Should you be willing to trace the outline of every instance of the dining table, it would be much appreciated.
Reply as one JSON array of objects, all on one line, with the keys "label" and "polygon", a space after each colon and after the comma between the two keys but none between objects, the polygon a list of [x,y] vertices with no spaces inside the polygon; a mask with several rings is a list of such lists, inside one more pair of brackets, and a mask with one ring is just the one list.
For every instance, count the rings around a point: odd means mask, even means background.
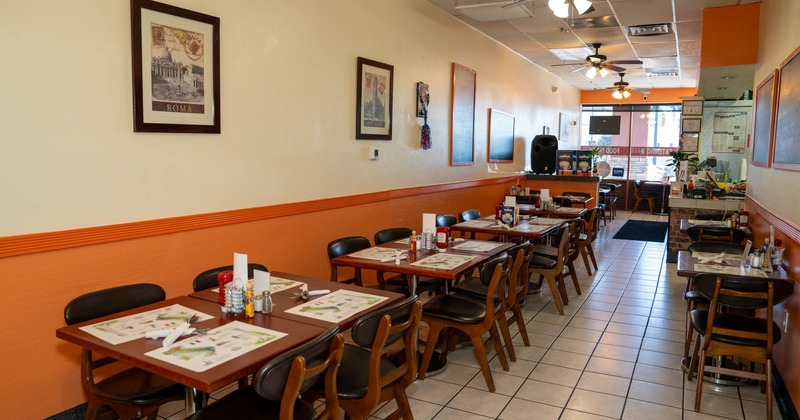
[{"label": "dining table", "polygon": [[490,216],[458,223],[450,227],[451,231],[477,234],[478,233],[483,234],[496,235],[504,239],[511,237],[519,237],[529,239],[540,239],[552,233],[559,227],[563,220],[552,218],[546,218],[530,215],[528,216],[520,216],[518,223],[514,226],[502,225],[498,223],[494,216]]},{"label": "dining table", "polygon": [[[256,372],[268,361],[315,338],[335,324],[342,330],[350,327],[361,316],[371,311],[399,301],[405,297],[401,294],[351,285],[342,285],[306,277],[277,272],[272,275],[277,279],[295,281],[295,285],[275,293],[273,312],[268,314],[256,312],[251,319],[242,314],[224,314],[218,301],[218,293],[211,289],[173,298],[82,323],[56,329],[56,337],[86,349],[103,354],[149,372],[166,377],[187,387],[186,412],[190,414],[203,407],[206,395]],[[128,322],[124,320],[142,318],[149,313],[172,310],[177,307],[201,317],[191,327],[204,330],[203,334],[181,337],[171,346],[163,349],[161,339],[145,339],[143,334],[126,338],[121,343],[117,336],[105,337],[106,324]],[[232,352],[227,356],[221,343],[217,349],[202,340],[226,329],[230,335],[232,330],[243,331],[239,336],[272,337],[264,344],[244,343],[251,349],[242,353]],[[355,294],[370,297],[370,303],[360,308],[346,308],[341,320],[304,310],[328,298],[333,304],[323,306],[327,309],[335,303]],[[324,287],[330,290],[329,294],[303,299],[295,299],[293,293],[299,292],[301,283],[308,284],[311,291]],[[191,365],[191,360],[202,360],[189,350],[205,349],[204,357],[222,354],[215,363],[205,361],[206,366]]]},{"label": "dining table", "polygon": [[566,207],[560,206],[553,210],[545,210],[541,208],[538,208],[533,205],[527,204],[518,204],[519,212],[520,215],[532,215],[541,217],[556,218],[570,218],[581,217],[590,209],[578,207]]},{"label": "dining table", "polygon": [[567,194],[562,195],[558,195],[553,197],[558,198],[569,199],[573,205],[580,205],[584,208],[587,208],[587,204],[591,203],[595,198],[591,196],[579,196]]}]

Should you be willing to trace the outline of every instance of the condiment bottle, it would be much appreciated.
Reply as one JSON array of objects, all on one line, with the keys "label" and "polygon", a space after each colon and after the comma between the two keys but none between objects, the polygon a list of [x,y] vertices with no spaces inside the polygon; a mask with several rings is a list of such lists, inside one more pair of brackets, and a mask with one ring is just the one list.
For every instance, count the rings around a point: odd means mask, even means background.
[{"label": "condiment bottle", "polygon": [[412,233],[409,239],[409,252],[412,253],[416,252],[416,247],[417,249],[416,242],[416,232],[412,230]]},{"label": "condiment bottle", "polygon": [[444,226],[436,227],[436,246],[439,251],[446,251],[449,243],[449,239],[450,229]]},{"label": "condiment bottle", "polygon": [[736,212],[734,212],[731,218],[731,227],[734,228],[738,228],[739,224],[739,214]]},{"label": "condiment bottle", "polygon": [[273,308],[273,302],[272,300],[271,293],[268,289],[263,292],[263,308],[262,313],[266,314],[270,314],[272,312]]},{"label": "condiment bottle", "polygon": [[253,292],[252,288],[248,287],[246,291],[245,302],[244,300],[245,306],[245,316],[248,318],[253,318],[255,313],[254,308],[254,303]]}]

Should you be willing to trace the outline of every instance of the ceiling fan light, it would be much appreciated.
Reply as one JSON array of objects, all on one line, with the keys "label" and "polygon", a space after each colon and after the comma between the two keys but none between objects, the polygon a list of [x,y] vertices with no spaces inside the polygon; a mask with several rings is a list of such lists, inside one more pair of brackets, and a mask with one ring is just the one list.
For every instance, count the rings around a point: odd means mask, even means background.
[{"label": "ceiling fan light", "polygon": [[549,7],[551,11],[555,12],[567,4],[565,0],[549,0],[548,3],[548,7]]},{"label": "ceiling fan light", "polygon": [[611,72],[604,67],[599,70],[599,73],[601,77],[605,77]]},{"label": "ceiling fan light", "polygon": [[614,90],[612,93],[612,97],[619,100],[623,99],[623,96],[619,90]]},{"label": "ceiling fan light", "polygon": [[631,95],[632,94],[628,91],[626,90],[622,92],[622,96],[626,99],[630,97]]},{"label": "ceiling fan light", "polygon": [[589,68],[589,69],[586,73],[586,77],[589,77],[587,78],[592,79],[596,77],[597,73],[597,68],[593,66]]},{"label": "ceiling fan light", "polygon": [[584,14],[588,12],[591,7],[592,9],[592,3],[588,0],[574,0],[573,3],[579,14]]}]

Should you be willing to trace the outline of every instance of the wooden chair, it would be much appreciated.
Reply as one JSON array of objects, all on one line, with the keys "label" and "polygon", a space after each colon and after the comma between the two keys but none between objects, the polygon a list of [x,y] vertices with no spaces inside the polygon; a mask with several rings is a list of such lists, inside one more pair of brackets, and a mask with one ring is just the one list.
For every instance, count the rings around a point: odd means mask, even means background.
[{"label": "wooden chair", "polygon": [[[695,277],[695,289],[711,300],[708,309],[695,309],[689,314],[692,327],[703,338],[696,343],[691,366],[687,378],[692,379],[694,369],[700,360],[705,361],[699,364],[698,378],[694,411],[700,411],[704,375],[706,371],[762,381],[766,389],[766,401],[767,419],[772,420],[772,348],[781,338],[780,328],[773,320],[774,306],[792,295],[794,285],[792,281],[739,276],[724,276],[713,274],[702,274]],[[733,356],[763,365],[763,372],[753,372],[709,365],[705,363],[707,357]],[[764,309],[765,318],[740,314],[721,309],[728,309],[751,312],[760,309]],[[702,347],[699,356],[697,351]]]},{"label": "wooden chair", "polygon": [[554,203],[561,207],[572,207],[573,203],[571,199],[564,197],[552,197],[553,203]]},{"label": "wooden chair", "polygon": [[613,220],[616,216],[616,205],[618,198],[616,195],[616,191],[617,185],[610,183],[600,183],[600,186],[608,189],[609,191],[606,193],[602,193],[600,199],[600,203],[604,204],[607,215]]},{"label": "wooden chair", "polygon": [[[333,326],[315,339],[283,354],[270,361],[254,375],[252,386],[236,390],[194,414],[190,420],[204,420],[273,419],[277,420],[318,419],[339,419],[339,405],[336,386],[336,377],[342,356],[344,339],[337,327]],[[312,387],[316,383],[321,383],[325,398],[324,410],[317,412],[313,406],[299,398],[300,394]]]},{"label": "wooden chair", "polygon": [[[378,283],[385,289],[390,289],[408,295],[409,287],[409,280],[407,275],[402,274],[396,275],[386,278],[383,271],[377,271],[377,277]],[[385,243],[405,238],[409,238],[413,232],[410,228],[399,227],[395,228],[390,228],[381,230],[375,233],[374,238],[375,245],[379,245]],[[443,279],[424,276],[418,276],[417,282],[418,286],[418,290],[427,290],[431,292],[443,290]]]},{"label": "wooden chair", "polygon": [[688,235],[692,241],[715,241],[733,243],[740,243],[746,238],[746,232],[737,228],[705,226],[692,226],[687,229]]},{"label": "wooden chair", "polygon": [[645,182],[637,180],[635,182],[634,194],[635,200],[633,208],[632,213],[636,212],[639,206],[642,201],[647,201],[650,209],[651,214],[654,213],[654,201],[655,197],[650,195],[643,196],[641,193],[642,187]]},{"label": "wooden chair", "polygon": [[368,239],[362,236],[351,236],[337,239],[330,242],[327,247],[327,252],[330,263],[331,270],[330,279],[333,282],[338,282],[362,286],[361,268],[354,268],[354,273],[353,277],[342,280],[339,279],[338,267],[332,261],[334,258],[369,248],[371,245]]},{"label": "wooden chair", "polygon": [[[592,244],[596,239],[598,230],[597,219],[597,209],[592,209],[585,215],[583,232],[579,234],[579,251],[581,255],[588,274],[592,275],[592,267],[596,270],[599,270],[593,249]],[[593,266],[589,265],[589,259],[590,259]]]},{"label": "wooden chair", "polygon": [[[197,275],[193,282],[193,287],[194,293],[203,290],[219,286],[218,285],[217,275],[223,271],[233,270],[233,265],[228,265],[210,269],[205,271],[204,271]],[[248,278],[253,278],[253,270],[268,271],[267,267],[261,264],[253,263],[248,263]]]},{"label": "wooden chair", "polygon": [[559,281],[561,273],[568,257],[568,249],[572,226],[568,223],[563,223],[556,233],[558,253],[555,259],[534,254],[531,258],[529,266],[529,271],[533,274],[538,274],[540,283],[546,278],[553,297],[554,303],[560,315],[564,315],[563,305],[568,304],[569,300],[567,294],[563,281]]},{"label": "wooden chair", "polygon": [[[563,281],[564,275],[569,275],[572,279],[575,288],[578,295],[582,294],[579,282],[577,276],[577,271],[574,263],[580,255],[580,237],[581,231],[584,221],[579,218],[567,220],[566,223],[575,224],[570,231],[570,236],[568,242],[568,256],[565,263],[567,270],[559,274],[557,281]],[[544,244],[534,245],[534,253],[543,256],[553,259],[557,259],[559,250],[556,246]]]},{"label": "wooden chair", "polygon": [[413,418],[405,389],[416,379],[418,354],[417,339],[417,332],[421,317],[422,307],[417,296],[412,296],[399,303],[370,313],[358,319],[351,329],[352,338],[355,344],[347,344],[344,348],[344,352],[337,376],[336,387],[340,405],[351,419],[365,419],[380,403],[394,399],[398,407],[396,411],[388,415],[386,419],[404,418],[409,419]]},{"label": "wooden chair", "polygon": [[424,305],[422,319],[430,328],[425,351],[418,375],[419,379],[424,378],[434,352],[434,348],[442,330],[448,328],[442,351],[445,356],[455,336],[452,332],[457,329],[470,337],[477,361],[481,367],[488,388],[492,393],[496,390],[481,336],[485,333],[489,332],[502,367],[506,372],[510,369],[504,353],[496,324],[500,317],[506,318],[502,310],[505,305],[501,299],[495,297],[505,296],[505,278],[508,274],[511,262],[506,253],[501,253],[481,266],[481,277],[488,284],[485,304],[458,294],[444,294],[436,296]]},{"label": "wooden chair", "polygon": [[[463,222],[480,218],[482,216],[478,210],[471,209],[473,210],[466,210],[461,212],[459,216],[459,222]],[[468,236],[470,240],[471,239],[475,239],[475,233],[471,232]]]},{"label": "wooden chair", "polygon": [[452,214],[441,214],[436,217],[436,227],[450,227],[458,222],[456,216]]},{"label": "wooden chair", "polygon": [[[506,251],[511,261],[511,266],[509,274],[506,278],[505,293],[500,304],[500,310],[504,315],[516,302],[516,306],[519,310],[519,303],[517,299],[517,281],[521,268],[525,263],[525,270],[527,274],[527,265],[530,259],[530,250],[532,245],[528,242],[516,245]],[[463,295],[481,301],[486,301],[489,284],[484,282],[492,279],[482,276],[480,277],[472,277],[462,280],[457,286],[452,289],[454,293]],[[505,342],[507,352],[511,361],[516,361],[516,357],[511,338],[508,319],[504,316],[498,319],[498,325]],[[499,299],[497,294],[494,298]],[[520,329],[525,329],[523,325]],[[527,275],[525,280],[527,284]]]},{"label": "wooden chair", "polygon": [[[137,368],[126,368],[97,382],[94,377],[95,369],[114,364],[120,367],[127,365],[109,357],[102,357],[94,360],[92,351],[84,348],[81,357],[81,381],[88,403],[86,419],[95,419],[103,407],[107,407],[114,411],[120,419],[137,419],[145,417],[155,420],[160,406],[169,401],[184,400],[186,395],[185,387],[168,379]],[[141,283],[110,288],[81,295],[68,303],[64,310],[64,319],[69,326],[164,300],[166,295],[160,285]]]}]

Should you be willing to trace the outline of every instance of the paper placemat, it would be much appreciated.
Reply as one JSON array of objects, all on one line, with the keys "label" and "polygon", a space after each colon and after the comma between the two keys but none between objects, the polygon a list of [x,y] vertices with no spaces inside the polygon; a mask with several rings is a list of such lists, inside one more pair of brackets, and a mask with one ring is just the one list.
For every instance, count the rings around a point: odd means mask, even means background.
[{"label": "paper placemat", "polygon": [[[272,276],[270,276],[270,290],[271,294],[274,294],[284,290],[292,288],[303,284],[303,282],[296,281],[288,279]],[[219,293],[219,288],[217,287],[210,290]]]},{"label": "paper placemat", "polygon": [[522,224],[515,226],[512,230],[524,232],[541,232],[550,229],[553,225],[537,224],[531,224],[525,223],[527,224]]},{"label": "paper placemat", "polygon": [[564,220],[556,218],[545,218],[535,217],[535,216],[529,219],[529,223],[533,224],[542,225],[548,225],[550,226],[559,224],[564,223]]},{"label": "paper placemat", "polygon": [[467,221],[460,223],[461,226],[468,227],[486,227],[491,225],[496,224],[496,220],[493,217],[491,220],[483,219],[475,219]]},{"label": "paper placemat", "polygon": [[475,256],[470,256],[445,253],[436,254],[417,261],[410,265],[432,268],[451,270],[476,258]]},{"label": "paper placemat", "polygon": [[396,248],[372,247],[349,254],[349,256],[359,258],[381,261],[394,261],[396,254]]},{"label": "paper placemat", "polygon": [[202,372],[270,343],[285,337],[286,333],[272,330],[248,324],[238,321],[233,321],[217,328],[211,329],[204,335],[191,336],[164,348],[157,349],[144,354],[157,359],[196,372]]},{"label": "paper placemat", "polygon": [[700,272],[718,274],[723,274],[756,277],[764,278],[768,277],[767,273],[763,270],[750,268],[743,265],[731,266],[716,264],[694,264],[694,270]]},{"label": "paper placemat", "polygon": [[196,322],[204,321],[215,317],[177,304],[170,306],[98,323],[82,327],[80,329],[111,344],[120,344],[140,338],[143,338],[146,332],[154,330],[170,330],[187,321],[193,316],[197,316]]},{"label": "paper placemat", "polygon": [[492,250],[503,245],[503,243],[490,241],[470,240],[451,247],[453,249],[461,251],[487,252]]},{"label": "paper placemat", "polygon": [[303,303],[284,312],[288,313],[334,323],[344,320],[375,305],[388,299],[388,297],[381,296],[341,289],[316,299]]}]

